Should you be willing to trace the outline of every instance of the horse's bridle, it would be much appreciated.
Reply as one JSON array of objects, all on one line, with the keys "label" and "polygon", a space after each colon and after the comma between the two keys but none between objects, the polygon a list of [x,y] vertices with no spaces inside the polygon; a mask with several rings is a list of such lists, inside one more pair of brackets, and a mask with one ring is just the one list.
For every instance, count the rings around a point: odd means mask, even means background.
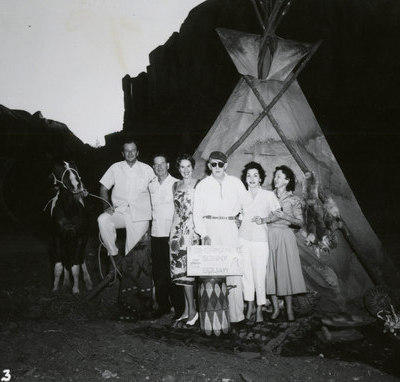
[{"label": "horse's bridle", "polygon": [[[87,191],[83,186],[83,184],[80,176],[77,170],[70,166],[68,162],[64,161],[64,168],[65,168],[59,181],[53,171],[51,174],[52,175],[54,179],[54,183],[52,184],[57,185],[55,184],[59,183],[67,190],[74,194],[78,194],[83,192],[87,192]],[[65,183],[63,182],[65,176],[68,171],[72,172],[76,175],[77,179],[81,185],[82,186],[81,190],[73,190],[69,189]]]}]

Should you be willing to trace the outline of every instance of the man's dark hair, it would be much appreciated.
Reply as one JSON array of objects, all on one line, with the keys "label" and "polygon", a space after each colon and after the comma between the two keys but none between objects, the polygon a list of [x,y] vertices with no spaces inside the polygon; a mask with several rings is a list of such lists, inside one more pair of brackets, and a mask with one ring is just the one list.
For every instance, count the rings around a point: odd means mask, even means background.
[{"label": "man's dark hair", "polygon": [[120,148],[122,152],[124,149],[124,145],[127,144],[134,143],[138,151],[139,149],[139,147],[137,141],[131,136],[124,136],[123,138],[122,136]]},{"label": "man's dark hair", "polygon": [[154,165],[154,159],[157,157],[162,157],[164,158],[166,163],[169,163],[169,159],[167,155],[163,153],[158,153],[152,156],[152,162]]},{"label": "man's dark hair", "polygon": [[276,168],[273,174],[272,181],[272,189],[275,189],[275,185],[274,180],[276,172],[280,170],[285,176],[289,181],[287,185],[286,186],[286,190],[289,191],[293,191],[295,190],[296,182],[296,178],[294,172],[288,167],[284,165],[277,167]]},{"label": "man's dark hair", "polygon": [[242,172],[241,179],[247,190],[248,188],[248,186],[246,180],[247,174],[250,169],[255,169],[257,170],[261,181],[261,185],[263,184],[266,176],[265,172],[263,168],[259,163],[253,161],[246,164]]}]

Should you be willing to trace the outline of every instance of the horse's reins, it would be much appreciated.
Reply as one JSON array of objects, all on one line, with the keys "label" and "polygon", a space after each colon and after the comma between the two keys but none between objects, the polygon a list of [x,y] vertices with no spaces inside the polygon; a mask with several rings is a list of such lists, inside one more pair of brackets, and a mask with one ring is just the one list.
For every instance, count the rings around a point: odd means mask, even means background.
[{"label": "horse's reins", "polygon": [[[100,232],[99,234],[99,239],[100,243],[98,249],[98,265],[101,278],[103,279],[105,278],[102,272],[101,257],[101,249],[102,245],[105,249],[106,248],[101,238]],[[108,285],[113,285],[115,282],[117,278],[117,273],[121,278],[122,276],[122,275],[115,263],[114,257],[113,256],[109,256],[110,260],[114,267],[114,280]]]},{"label": "horse's reins", "polygon": [[[44,212],[47,208],[50,202],[51,204],[52,202],[52,206],[50,212],[51,217],[52,215],[55,204],[58,199],[59,193],[60,191],[58,190],[55,196],[48,201],[42,211]],[[54,186],[57,182],[58,181],[54,174],[55,173],[51,173],[52,176],[53,174],[54,180],[53,184]]]},{"label": "horse's reins", "polygon": [[[82,192],[86,193],[86,196],[91,196],[101,200],[105,203],[111,208],[114,207],[105,199],[89,192],[83,187],[83,190],[77,191],[70,190],[63,181],[64,177],[68,170],[74,172],[78,179],[81,185],[83,184],[80,176],[77,170],[71,167],[70,167],[69,163],[64,161],[66,167],[59,181],[53,171],[51,174],[54,179],[54,185],[59,183],[67,190],[74,194],[77,194]],[[100,244],[98,250],[98,262],[100,274],[103,280],[104,278],[102,271],[100,255],[102,246],[106,248],[103,242],[99,232],[99,238]],[[109,284],[111,285],[115,283],[117,277],[117,273],[121,278],[122,275],[115,263],[113,256],[109,256],[112,264],[113,264],[115,273],[114,280]],[[44,212],[50,203],[52,203],[51,216],[54,208],[55,204],[58,199],[59,193],[61,191],[58,191],[55,196],[48,201],[43,209]]]},{"label": "horse's reins", "polygon": [[[52,175],[54,179],[54,183],[52,184],[57,185],[55,184],[59,183],[67,190],[74,194],[77,194],[82,192],[86,193],[86,196],[91,196],[101,200],[108,205],[112,209],[112,205],[105,199],[89,192],[84,188],[82,189],[84,190],[76,191],[70,190],[67,186],[63,181],[64,177],[68,170],[74,172],[78,179],[81,184],[83,184],[80,176],[77,170],[71,167],[70,167],[69,163],[64,161],[66,167],[64,171],[61,176],[61,178],[59,181],[53,171],[50,175]],[[50,202],[54,201],[55,202],[57,200],[59,192],[57,192],[56,196],[55,196],[48,201],[43,209],[44,212],[48,206]]]}]

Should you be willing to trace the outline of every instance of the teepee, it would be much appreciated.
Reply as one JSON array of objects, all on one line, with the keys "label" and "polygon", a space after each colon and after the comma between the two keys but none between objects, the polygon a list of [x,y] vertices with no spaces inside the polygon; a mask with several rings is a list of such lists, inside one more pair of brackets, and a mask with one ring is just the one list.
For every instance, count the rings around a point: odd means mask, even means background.
[{"label": "teepee", "polygon": [[[320,215],[323,234],[304,230],[297,233],[304,276],[309,290],[319,295],[319,308],[323,311],[348,311],[357,306],[361,307],[363,294],[375,284],[383,282],[384,277],[383,266],[387,261],[381,244],[362,212],[334,156],[296,79],[298,75],[317,49],[320,43],[311,44],[283,39],[274,34],[278,22],[287,9],[288,3],[282,0],[277,0],[265,25],[260,14],[257,14],[264,32],[262,36],[226,29],[217,29],[217,33],[241,76],[240,80],[216,120],[195,152],[196,166],[195,172],[198,177],[204,175],[206,161],[213,150],[223,151],[229,156],[228,173],[239,177],[245,165],[251,161],[259,162],[268,174],[263,186],[269,187],[274,169],[280,165],[287,165],[295,172],[298,182],[296,192],[301,193],[305,174],[313,173],[312,178],[318,182],[318,191],[316,196],[324,212]],[[335,225],[323,221],[329,212]],[[318,229],[318,221],[314,221],[314,231]],[[316,188],[315,184],[308,188]]]}]

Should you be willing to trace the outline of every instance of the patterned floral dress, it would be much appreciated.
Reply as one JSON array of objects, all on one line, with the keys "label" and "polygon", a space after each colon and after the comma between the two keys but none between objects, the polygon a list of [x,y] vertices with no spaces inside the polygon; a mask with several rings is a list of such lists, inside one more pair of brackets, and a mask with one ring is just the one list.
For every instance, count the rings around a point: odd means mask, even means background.
[{"label": "patterned floral dress", "polygon": [[194,285],[195,277],[187,277],[187,247],[191,245],[198,245],[200,242],[199,237],[194,231],[193,215],[192,214],[193,205],[194,187],[187,190],[178,190],[174,186],[174,202],[175,210],[170,237],[170,257],[171,275],[172,281],[179,285]]}]

